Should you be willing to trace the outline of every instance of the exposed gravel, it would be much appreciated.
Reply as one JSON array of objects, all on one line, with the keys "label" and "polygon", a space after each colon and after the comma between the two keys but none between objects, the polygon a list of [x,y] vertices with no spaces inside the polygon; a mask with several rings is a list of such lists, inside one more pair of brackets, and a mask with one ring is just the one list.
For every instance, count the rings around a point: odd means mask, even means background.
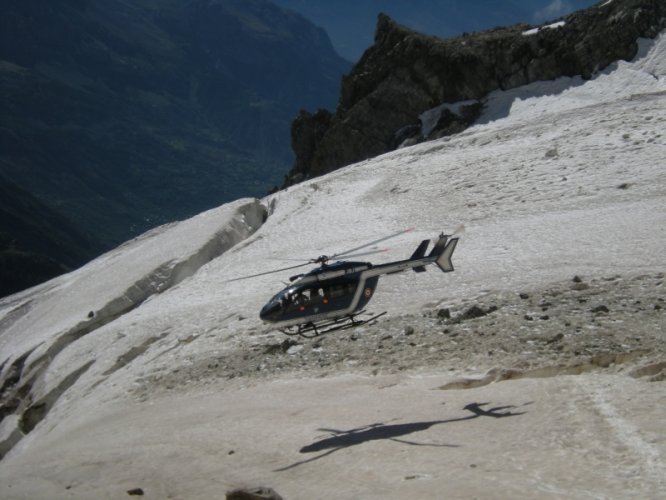
[{"label": "exposed gravel", "polygon": [[592,370],[610,370],[656,381],[666,380],[666,305],[663,273],[646,275],[589,278],[579,277],[544,288],[491,293],[452,309],[429,309],[421,314],[382,318],[374,324],[328,334],[314,339],[290,338],[280,333],[268,331],[250,333],[242,336],[217,356],[198,360],[189,365],[149,374],[138,381],[134,394],[143,400],[158,392],[227,379],[244,378],[248,380],[298,375],[323,377],[348,372],[379,375],[404,371],[449,371],[464,377],[446,388],[470,387],[508,378],[553,376],[561,374],[577,374]]}]

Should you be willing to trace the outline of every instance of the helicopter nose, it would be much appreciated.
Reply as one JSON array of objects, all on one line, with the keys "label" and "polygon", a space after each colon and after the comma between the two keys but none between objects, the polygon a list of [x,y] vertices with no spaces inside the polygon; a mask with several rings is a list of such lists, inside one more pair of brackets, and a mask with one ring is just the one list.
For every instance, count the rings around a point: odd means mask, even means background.
[{"label": "helicopter nose", "polygon": [[270,322],[275,321],[279,318],[280,310],[280,306],[278,302],[270,302],[261,309],[260,314],[260,319],[264,321]]}]

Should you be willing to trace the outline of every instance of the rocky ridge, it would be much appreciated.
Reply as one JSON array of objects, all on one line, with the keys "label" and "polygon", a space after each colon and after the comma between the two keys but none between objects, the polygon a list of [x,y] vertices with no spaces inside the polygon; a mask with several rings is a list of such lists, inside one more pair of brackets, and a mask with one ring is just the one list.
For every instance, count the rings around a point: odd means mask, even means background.
[{"label": "rocky ridge", "polygon": [[365,53],[349,74],[344,77],[336,111],[301,112],[292,124],[292,147],[296,156],[295,165],[284,181],[286,186],[324,174],[346,165],[385,153],[400,147],[462,131],[479,117],[485,97],[492,91],[516,88],[533,82],[580,75],[586,80],[615,61],[632,59],[637,54],[637,38],[653,38],[666,27],[666,4],[657,0],[615,0],[601,3],[540,27],[533,27],[523,24],[447,39],[426,36],[399,25],[384,14],[379,15],[374,44]]}]

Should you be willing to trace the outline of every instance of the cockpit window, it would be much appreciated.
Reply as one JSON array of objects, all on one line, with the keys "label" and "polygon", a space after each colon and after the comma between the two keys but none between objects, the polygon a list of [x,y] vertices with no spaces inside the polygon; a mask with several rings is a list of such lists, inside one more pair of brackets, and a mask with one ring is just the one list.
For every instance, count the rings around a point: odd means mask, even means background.
[{"label": "cockpit window", "polygon": [[332,298],[336,298],[341,297],[347,295],[353,295],[356,287],[352,282],[347,284],[343,284],[333,285],[329,287],[329,293]]},{"label": "cockpit window", "polygon": [[312,284],[308,287],[292,287],[284,290],[272,298],[272,302],[280,304],[280,308],[283,312],[304,311],[311,307],[319,307],[335,300],[339,305],[341,300],[346,299],[351,300],[356,290],[356,283],[351,283],[339,283],[334,285],[322,286],[318,283]]}]

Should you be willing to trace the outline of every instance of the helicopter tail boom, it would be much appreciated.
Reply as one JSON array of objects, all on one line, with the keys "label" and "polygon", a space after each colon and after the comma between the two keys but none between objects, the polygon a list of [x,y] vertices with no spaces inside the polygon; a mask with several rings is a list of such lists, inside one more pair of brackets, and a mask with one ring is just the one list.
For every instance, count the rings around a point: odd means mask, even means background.
[{"label": "helicopter tail boom", "polygon": [[423,272],[427,265],[435,263],[444,272],[450,272],[454,270],[451,258],[457,244],[459,238],[451,238],[447,235],[441,234],[431,252],[426,257],[425,254],[429,240],[424,240],[419,246],[409,259],[371,266],[371,268],[363,272],[363,275],[368,277],[389,274],[399,273],[410,269],[416,272]]}]

